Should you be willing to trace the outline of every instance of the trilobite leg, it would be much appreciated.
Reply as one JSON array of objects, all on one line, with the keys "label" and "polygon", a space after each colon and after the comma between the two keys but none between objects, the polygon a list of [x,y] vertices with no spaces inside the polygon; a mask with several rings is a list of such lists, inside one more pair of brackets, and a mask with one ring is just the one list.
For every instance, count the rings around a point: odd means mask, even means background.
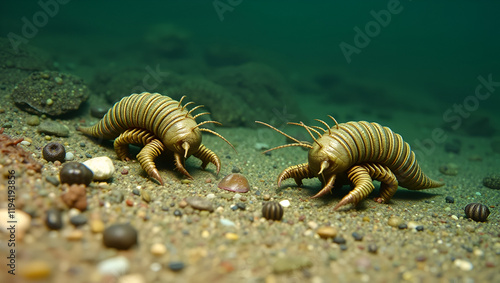
[{"label": "trilobite leg", "polygon": [[158,139],[154,139],[146,144],[136,156],[141,166],[147,173],[151,177],[155,179],[162,185],[165,185],[155,165],[154,160],[157,157],[165,150],[163,143]]},{"label": "trilobite leg", "polygon": [[355,205],[361,200],[365,198],[373,191],[374,187],[370,174],[368,169],[363,166],[354,166],[348,170],[348,177],[350,181],[354,184],[354,189],[349,192],[334,208],[335,211],[342,206],[346,205],[351,203]]},{"label": "trilobite leg", "polygon": [[370,175],[373,179],[381,182],[380,191],[380,196],[374,199],[380,203],[384,203],[391,199],[396,192],[398,188],[398,182],[396,177],[388,167],[380,164],[365,164],[364,167],[368,169]]},{"label": "trilobite leg", "polygon": [[123,132],[120,136],[115,139],[114,144],[114,148],[117,154],[119,159],[126,161],[130,161],[130,158],[128,157],[129,151],[129,144],[138,144],[145,145],[152,141],[152,140],[156,138],[154,134],[146,130],[138,128],[131,128]]},{"label": "trilobite leg", "polygon": [[325,183],[324,187],[316,194],[311,198],[315,198],[323,196],[327,194],[331,193],[331,191],[334,186],[336,179],[337,175],[333,175],[329,177],[328,180],[327,180],[322,183]]},{"label": "trilobite leg", "polygon": [[289,167],[282,171],[278,178],[277,182],[279,187],[281,186],[281,182],[289,178],[294,178],[295,181],[298,186],[302,186],[302,179],[307,178],[311,178],[315,177],[314,175],[309,168],[308,163],[302,163],[304,164],[294,165]]},{"label": "trilobite leg", "polygon": [[216,166],[216,173],[218,174],[220,170],[221,166],[219,157],[213,152],[202,144],[201,144],[197,152],[196,152],[192,155],[194,156],[201,160],[202,162],[201,169],[205,169],[209,162]]},{"label": "trilobite leg", "polygon": [[180,173],[184,175],[188,178],[190,179],[194,179],[184,167],[184,157],[177,153],[174,153],[174,159],[176,168]]}]

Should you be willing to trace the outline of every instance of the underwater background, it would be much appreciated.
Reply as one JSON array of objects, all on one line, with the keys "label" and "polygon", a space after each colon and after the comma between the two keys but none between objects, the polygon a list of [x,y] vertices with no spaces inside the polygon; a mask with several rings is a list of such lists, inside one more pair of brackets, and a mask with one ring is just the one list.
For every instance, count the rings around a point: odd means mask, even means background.
[{"label": "underwater background", "polygon": [[[500,1],[319,1],[210,0],[204,1],[113,1],[43,0],[39,1],[0,1],[0,161],[0,201],[1,255],[7,254],[4,211],[8,205],[7,178],[14,167],[19,189],[16,196],[17,213],[29,219],[16,236],[20,248],[15,254],[19,275],[12,281],[7,264],[0,265],[1,282],[214,282],[331,282],[332,278],[340,282],[500,282],[500,213],[500,51]],[[324,181],[312,177],[299,186],[289,179],[278,188],[275,180],[286,167],[308,162],[308,152],[294,147],[263,153],[267,149],[294,141],[254,121],[263,121],[301,141],[312,141],[310,132],[289,122],[325,127],[316,118],[334,126],[329,114],[340,123],[352,121],[376,122],[390,128],[410,144],[424,173],[445,186],[419,192],[400,188],[388,204],[374,203],[380,185],[356,206],[332,209],[348,192],[347,186],[333,190],[333,194],[312,200]],[[151,180],[134,157],[129,161],[119,160],[111,141],[88,137],[77,131],[78,126],[94,124],[121,98],[140,92],[157,92],[175,99],[204,106],[195,113],[211,112],[198,118],[198,122],[215,120],[223,126],[205,124],[234,144],[237,153],[220,138],[203,134],[203,143],[221,158],[222,168],[218,176],[212,164],[201,170],[199,159],[189,158],[184,166],[194,179],[183,178],[170,161],[156,162],[166,186]],[[85,162],[98,157],[111,157],[110,179],[95,181],[76,188],[60,182],[60,169],[70,161]],[[117,223],[129,223],[138,245],[119,250],[103,242],[104,228]],[[239,172],[248,179],[244,193],[227,192],[218,184],[224,176]],[[41,151],[52,141],[67,149],[62,161],[48,160]],[[283,219],[267,221],[262,205],[273,202],[285,205]],[[67,204],[64,199],[72,189],[78,190],[83,204]],[[465,209],[469,203],[481,208],[473,221]],[[130,147],[135,157],[140,147]]]}]

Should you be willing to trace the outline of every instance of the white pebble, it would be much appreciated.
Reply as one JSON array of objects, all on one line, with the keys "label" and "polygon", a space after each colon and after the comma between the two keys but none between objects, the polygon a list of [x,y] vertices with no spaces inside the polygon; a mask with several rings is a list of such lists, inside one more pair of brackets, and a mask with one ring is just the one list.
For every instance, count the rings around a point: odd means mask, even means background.
[{"label": "white pebble", "polygon": [[11,215],[7,208],[2,208],[0,211],[0,229],[2,233],[10,233],[10,230],[8,230],[12,224],[7,222],[11,220],[18,221],[15,225],[16,228],[15,233],[21,238],[22,238],[31,225],[31,216],[25,212],[19,209],[15,210],[14,217],[16,217],[12,219],[8,217]]},{"label": "white pebble", "polygon": [[215,194],[211,193],[206,196],[207,199],[211,199],[215,198]]},{"label": "white pebble", "polygon": [[451,218],[455,220],[458,220],[458,217],[456,215],[452,215]]},{"label": "white pebble", "polygon": [[309,221],[307,224],[309,228],[314,230],[318,228],[318,224],[317,223],[313,221]]},{"label": "white pebble", "polygon": [[225,226],[236,226],[234,222],[228,219],[221,218],[220,221],[221,224]]},{"label": "white pebble", "polygon": [[234,201],[235,200],[239,200],[241,198],[241,194],[237,193],[233,196]]},{"label": "white pebble", "polygon": [[127,273],[130,267],[130,266],[129,262],[127,258],[123,256],[118,256],[116,257],[110,258],[100,262],[97,267],[98,271],[102,274],[107,275],[112,275],[117,277]]},{"label": "white pebble", "polygon": [[458,259],[457,258],[454,262],[455,266],[459,267],[461,270],[465,271],[469,271],[473,269],[473,267],[472,263],[466,260]]},{"label": "white pebble", "polygon": [[255,144],[255,149],[260,150],[264,150],[269,149],[269,145],[265,143],[261,143],[259,142]]},{"label": "white pebble", "polygon": [[290,206],[290,204],[289,200],[283,200],[279,202],[284,208],[285,206],[285,208]]},{"label": "white pebble", "polygon": [[451,211],[451,208],[450,207],[446,207],[444,210],[447,212]]},{"label": "white pebble", "polygon": [[71,152],[66,152],[65,159],[67,161],[72,161],[74,158],[74,154]]},{"label": "white pebble", "polygon": [[479,196],[481,196],[481,193],[479,192],[474,193]]},{"label": "white pebble", "polygon": [[19,143],[25,146],[29,146],[32,144],[29,142],[24,140]]},{"label": "white pebble", "polygon": [[115,168],[112,161],[109,157],[105,156],[100,156],[102,157],[96,157],[88,160],[82,163],[85,165],[94,173],[94,177],[93,180],[101,181],[104,180],[111,178],[115,170]]}]

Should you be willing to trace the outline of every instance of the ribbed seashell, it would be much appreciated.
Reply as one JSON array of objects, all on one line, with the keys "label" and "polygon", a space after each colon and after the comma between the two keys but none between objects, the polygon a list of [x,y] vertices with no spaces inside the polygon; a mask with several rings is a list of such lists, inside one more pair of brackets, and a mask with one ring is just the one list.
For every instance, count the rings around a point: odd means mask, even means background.
[{"label": "ribbed seashell", "polygon": [[263,217],[269,220],[279,221],[282,219],[284,212],[283,207],[277,202],[268,202],[263,205],[262,209],[262,213]]},{"label": "ribbed seashell", "polygon": [[467,217],[470,218],[475,221],[481,222],[485,222],[489,216],[490,212],[487,206],[479,203],[471,203],[466,206],[464,210]]}]

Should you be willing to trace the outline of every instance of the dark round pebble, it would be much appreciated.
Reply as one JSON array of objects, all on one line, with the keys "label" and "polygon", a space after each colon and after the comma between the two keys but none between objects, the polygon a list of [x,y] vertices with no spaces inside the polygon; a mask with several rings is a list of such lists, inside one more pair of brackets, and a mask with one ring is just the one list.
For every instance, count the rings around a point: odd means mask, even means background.
[{"label": "dark round pebble", "polygon": [[347,243],[346,242],[346,240],[341,236],[337,236],[333,238],[333,242],[339,244],[339,245]]},{"label": "dark round pebble", "polygon": [[180,217],[181,215],[182,217],[182,212],[178,209],[177,208],[174,212],[174,216]]},{"label": "dark round pebble", "polygon": [[241,171],[239,167],[234,166],[232,169],[232,173],[240,173],[240,171]]},{"label": "dark round pebble", "polygon": [[70,223],[74,225],[75,226],[81,226],[86,224],[88,220],[87,221],[87,217],[83,214],[79,214],[70,218]]},{"label": "dark round pebble", "polygon": [[453,197],[449,196],[446,196],[445,199],[446,203],[454,203],[455,202]]},{"label": "dark round pebble", "polygon": [[183,262],[179,261],[175,261],[173,262],[169,262],[168,266],[170,270],[175,271],[182,271],[180,270],[184,269],[185,265]]},{"label": "dark round pebble", "polygon": [[88,153],[85,153],[85,156],[88,158],[92,158],[92,155]]},{"label": "dark round pebble", "polygon": [[494,175],[492,175],[488,176],[483,179],[483,184],[484,186],[489,188],[492,189],[500,190],[500,175],[498,174]]},{"label": "dark round pebble", "polygon": [[92,106],[90,109],[90,114],[92,117],[99,118],[99,119],[103,118],[106,113],[108,112],[109,108],[101,106]]},{"label": "dark round pebble", "polygon": [[262,210],[262,216],[268,220],[280,221],[283,217],[284,211],[282,205],[277,202],[268,202],[263,205]]},{"label": "dark round pebble", "polygon": [[140,189],[134,188],[132,192],[134,195],[140,196],[141,194],[139,190]]},{"label": "dark round pebble", "polygon": [[414,228],[418,231],[424,231],[424,227],[425,226],[419,225]]},{"label": "dark round pebble", "polygon": [[362,241],[363,237],[364,236],[359,233],[355,232],[353,232],[352,235],[355,241]]},{"label": "dark round pebble", "polygon": [[46,213],[46,217],[45,222],[48,228],[52,230],[58,230],[62,228],[63,226],[62,215],[60,210],[58,209],[49,209]]},{"label": "dark round pebble", "polygon": [[46,179],[47,181],[55,186],[57,186],[61,183],[59,181],[56,177],[52,176],[47,176]]},{"label": "dark round pebble", "polygon": [[87,145],[83,142],[82,141],[79,145],[81,146],[79,147],[84,147]]},{"label": "dark round pebble", "polygon": [[417,260],[415,261],[422,262],[423,262],[427,260],[426,256],[420,255],[415,258]]},{"label": "dark round pebble", "polygon": [[401,224],[397,227],[402,230],[404,229],[407,229],[407,224],[403,223],[404,224]]},{"label": "dark round pebble", "polygon": [[55,142],[49,142],[42,150],[42,155],[44,159],[50,162],[61,161],[59,162],[64,162],[65,160],[66,153],[65,148],[62,144]]},{"label": "dark round pebble", "polygon": [[464,209],[466,216],[471,219],[478,222],[482,222],[486,221],[490,213],[490,212],[487,206],[479,203],[469,203]]},{"label": "dark round pebble", "polygon": [[368,252],[373,253],[377,253],[378,249],[377,245],[375,244],[369,244],[368,247]]},{"label": "dark round pebble", "polygon": [[246,205],[243,203],[240,202],[236,204],[237,208],[241,210],[246,210]]},{"label": "dark round pebble", "polygon": [[137,231],[134,227],[129,224],[115,224],[110,226],[103,231],[103,242],[106,247],[114,248],[121,250],[126,250],[130,248],[137,243],[137,239],[138,235]]},{"label": "dark round pebble", "polygon": [[69,162],[64,165],[61,169],[59,175],[61,183],[74,184],[83,184],[87,187],[92,181],[93,177],[93,173],[88,167],[81,163],[77,162]]}]

